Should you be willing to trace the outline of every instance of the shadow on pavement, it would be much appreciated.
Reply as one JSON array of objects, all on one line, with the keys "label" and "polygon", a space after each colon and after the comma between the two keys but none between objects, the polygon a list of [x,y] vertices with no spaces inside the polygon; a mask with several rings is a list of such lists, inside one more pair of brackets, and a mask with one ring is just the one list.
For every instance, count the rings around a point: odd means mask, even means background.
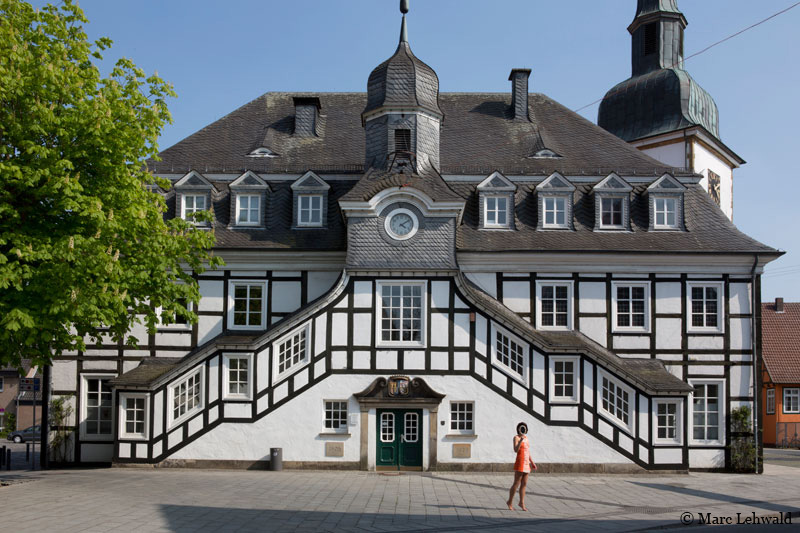
[{"label": "shadow on pavement", "polygon": [[680,494],[708,499],[727,503],[742,504],[763,509],[774,512],[785,512],[788,510],[786,505],[745,498],[738,496],[718,493],[702,490],[675,486],[655,483],[638,482],[632,481],[633,484],[658,490],[672,492]]}]

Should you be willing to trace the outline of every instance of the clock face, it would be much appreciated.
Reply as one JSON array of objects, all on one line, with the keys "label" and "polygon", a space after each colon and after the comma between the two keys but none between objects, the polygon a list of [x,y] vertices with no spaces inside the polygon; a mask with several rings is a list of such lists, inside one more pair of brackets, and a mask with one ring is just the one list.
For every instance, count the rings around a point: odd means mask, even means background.
[{"label": "clock face", "polygon": [[416,216],[410,211],[406,209],[396,209],[386,220],[385,228],[390,236],[396,240],[404,240],[413,236],[416,232],[418,228],[418,222]]}]

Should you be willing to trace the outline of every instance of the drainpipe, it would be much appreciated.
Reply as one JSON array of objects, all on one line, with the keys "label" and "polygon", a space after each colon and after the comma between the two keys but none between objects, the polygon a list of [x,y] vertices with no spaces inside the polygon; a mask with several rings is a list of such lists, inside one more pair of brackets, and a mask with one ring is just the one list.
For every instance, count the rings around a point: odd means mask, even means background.
[{"label": "drainpipe", "polygon": [[753,407],[753,428],[756,451],[754,462],[754,473],[759,474],[758,464],[759,458],[763,453],[763,445],[760,438],[759,413],[759,402],[761,391],[759,386],[760,380],[760,371],[758,367],[757,340],[760,325],[757,320],[757,314],[761,310],[756,308],[757,304],[756,277],[756,272],[759,256],[755,253],[754,262],[751,271],[751,303],[752,307],[751,318],[751,340],[752,354],[754,398]]}]

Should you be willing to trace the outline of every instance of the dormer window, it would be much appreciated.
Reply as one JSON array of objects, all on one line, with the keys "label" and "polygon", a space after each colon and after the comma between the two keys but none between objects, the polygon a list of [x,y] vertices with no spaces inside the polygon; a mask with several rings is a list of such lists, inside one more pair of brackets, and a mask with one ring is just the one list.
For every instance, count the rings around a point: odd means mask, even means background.
[{"label": "dormer window", "polygon": [[573,195],[575,188],[564,176],[557,172],[551,175],[536,187],[536,191],[538,198],[538,229],[572,229],[572,213]]},{"label": "dormer window", "polygon": [[243,228],[265,228],[265,209],[267,197],[270,190],[269,185],[259,176],[251,171],[247,171],[230,184],[231,198],[230,227]]},{"label": "dormer window", "polygon": [[601,222],[600,226],[603,228],[621,228],[623,224],[623,198],[601,198]]},{"label": "dormer window", "polygon": [[485,227],[508,227],[508,197],[499,197],[489,196],[485,198]]},{"label": "dormer window", "polygon": [[294,201],[293,228],[320,228],[326,226],[327,216],[327,209],[329,185],[313,172],[309,171],[291,185]]},{"label": "dormer window", "polygon": [[183,219],[194,223],[200,227],[208,224],[204,221],[195,221],[195,214],[204,211],[210,210],[212,206],[212,195],[216,190],[212,183],[196,171],[191,171],[174,184],[176,207],[175,212]]},{"label": "dormer window", "polygon": [[299,195],[299,213],[298,226],[322,226],[322,195]]},{"label": "dormer window", "polygon": [[411,129],[394,129],[395,151],[398,152],[411,152]]},{"label": "dormer window", "polygon": [[671,175],[667,173],[650,185],[647,190],[650,214],[649,219],[649,231],[679,231],[683,229],[683,198],[686,187]]},{"label": "dormer window", "polygon": [[595,200],[595,230],[630,230],[630,195],[633,189],[624,179],[615,173],[612,173],[596,185],[593,189]]},{"label": "dormer window", "polygon": [[494,172],[477,186],[480,206],[480,227],[484,229],[514,229],[514,216],[513,211],[516,187],[513,183],[499,172]]}]

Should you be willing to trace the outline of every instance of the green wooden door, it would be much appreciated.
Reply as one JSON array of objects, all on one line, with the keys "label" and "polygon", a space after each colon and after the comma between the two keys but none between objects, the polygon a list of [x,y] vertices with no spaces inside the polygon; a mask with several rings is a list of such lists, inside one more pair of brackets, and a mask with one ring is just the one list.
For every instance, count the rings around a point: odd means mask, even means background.
[{"label": "green wooden door", "polygon": [[410,469],[422,469],[422,410],[396,409],[378,409],[376,414],[377,418],[377,443],[376,466],[379,470]]}]

